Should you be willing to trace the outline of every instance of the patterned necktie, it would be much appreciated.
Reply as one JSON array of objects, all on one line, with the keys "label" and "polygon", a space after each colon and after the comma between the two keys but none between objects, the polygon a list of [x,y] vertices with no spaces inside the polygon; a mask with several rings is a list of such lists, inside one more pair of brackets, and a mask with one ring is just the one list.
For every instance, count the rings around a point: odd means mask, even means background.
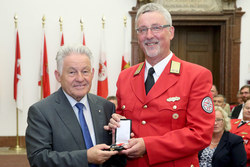
[{"label": "patterned necktie", "polygon": [[148,70],[148,74],[145,84],[146,96],[150,90],[153,86],[155,82],[153,76],[154,72],[155,72],[153,67],[152,67]]},{"label": "patterned necktie", "polygon": [[83,111],[84,104],[80,103],[77,103],[75,106],[77,107],[79,111],[78,114],[80,122],[80,123],[82,130],[83,135],[86,146],[87,149],[91,148],[93,145],[90,134],[86,121],[84,116]]}]

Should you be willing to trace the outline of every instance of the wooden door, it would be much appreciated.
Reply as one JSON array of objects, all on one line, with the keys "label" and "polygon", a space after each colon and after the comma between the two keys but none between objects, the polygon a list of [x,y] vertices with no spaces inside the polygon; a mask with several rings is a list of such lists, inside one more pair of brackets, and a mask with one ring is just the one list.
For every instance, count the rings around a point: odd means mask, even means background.
[{"label": "wooden door", "polygon": [[183,60],[197,64],[198,64],[205,67],[211,71],[213,75],[214,84],[218,85],[218,87],[221,83],[220,82],[221,72],[220,63],[220,40],[219,27],[209,26],[175,26],[175,36],[173,40],[171,42],[171,49],[175,55]]}]

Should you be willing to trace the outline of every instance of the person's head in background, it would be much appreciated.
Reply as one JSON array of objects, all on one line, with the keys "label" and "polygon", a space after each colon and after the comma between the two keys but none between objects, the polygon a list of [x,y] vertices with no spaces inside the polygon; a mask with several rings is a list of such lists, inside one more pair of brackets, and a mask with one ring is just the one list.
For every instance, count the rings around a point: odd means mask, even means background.
[{"label": "person's head in background", "polygon": [[250,98],[250,85],[243,85],[245,86],[241,87],[240,92],[243,102],[245,103],[247,100],[248,99]]},{"label": "person's head in background", "polygon": [[115,104],[115,108],[117,108],[117,100],[116,96],[109,96],[108,95],[107,100]]},{"label": "person's head in background", "polygon": [[214,85],[212,85],[211,92],[214,98],[215,95],[218,95],[218,91],[216,86]]},{"label": "person's head in background", "polygon": [[227,112],[225,110],[218,106],[215,106],[215,121],[214,130],[213,134],[217,134],[222,133],[225,131],[229,131],[231,128],[230,118],[228,116]]},{"label": "person's head in background", "polygon": [[239,90],[236,97],[237,99],[237,103],[239,104],[243,104],[244,103],[242,99],[242,94],[241,96],[240,92]]},{"label": "person's head in background", "polygon": [[224,96],[220,94],[217,94],[219,95],[215,95],[213,98],[214,104],[214,106],[218,106],[224,108],[226,104],[226,101]]},{"label": "person's head in background", "polygon": [[250,98],[248,98],[245,103],[243,109],[243,120],[246,121],[250,121]]},{"label": "person's head in background", "polygon": [[77,45],[65,45],[60,48],[58,52],[56,57],[57,65],[57,69],[54,73],[57,80],[57,81],[61,83],[61,87],[66,93],[77,101],[79,101],[90,91],[92,83],[93,76],[94,74],[94,70],[91,65],[92,55],[91,51],[85,46],[81,44]]}]

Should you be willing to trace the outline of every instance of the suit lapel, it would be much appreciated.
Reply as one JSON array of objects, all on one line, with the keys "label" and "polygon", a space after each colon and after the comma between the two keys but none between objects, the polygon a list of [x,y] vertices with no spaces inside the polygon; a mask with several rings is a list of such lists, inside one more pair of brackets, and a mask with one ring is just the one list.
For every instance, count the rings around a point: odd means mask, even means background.
[{"label": "suit lapel", "polygon": [[58,94],[56,101],[56,106],[55,106],[57,113],[62,121],[63,121],[65,125],[71,133],[72,135],[79,147],[79,149],[83,149],[86,148],[85,145],[82,133],[81,128],[76,117],[72,107],[63,92],[62,89],[59,89],[57,94]]},{"label": "suit lapel", "polygon": [[144,81],[145,65],[145,63],[141,63],[138,67],[135,73],[134,74],[133,78],[131,79],[130,84],[132,88],[132,90],[136,97],[143,103],[145,99],[146,94],[145,90]]},{"label": "suit lapel", "polygon": [[218,145],[213,155],[213,157],[217,157],[215,156],[221,151],[228,141],[227,142],[229,133],[225,132],[224,132]]},{"label": "suit lapel", "polygon": [[103,107],[97,102],[95,97],[93,95],[89,94],[88,95],[88,101],[90,108],[92,118],[94,129],[96,141],[96,145],[97,144],[103,143],[102,138],[103,140],[103,125],[104,125],[103,121],[104,121],[103,117],[104,113],[105,115]]}]

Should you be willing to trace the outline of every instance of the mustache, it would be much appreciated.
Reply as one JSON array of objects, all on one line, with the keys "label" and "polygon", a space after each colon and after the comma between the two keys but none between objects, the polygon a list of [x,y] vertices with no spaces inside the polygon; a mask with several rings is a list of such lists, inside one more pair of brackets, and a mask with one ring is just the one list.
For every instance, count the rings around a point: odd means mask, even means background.
[{"label": "mustache", "polygon": [[155,43],[155,44],[159,43],[159,40],[155,39],[149,39],[151,40],[146,40],[143,42],[145,46],[146,45],[150,43]]}]

